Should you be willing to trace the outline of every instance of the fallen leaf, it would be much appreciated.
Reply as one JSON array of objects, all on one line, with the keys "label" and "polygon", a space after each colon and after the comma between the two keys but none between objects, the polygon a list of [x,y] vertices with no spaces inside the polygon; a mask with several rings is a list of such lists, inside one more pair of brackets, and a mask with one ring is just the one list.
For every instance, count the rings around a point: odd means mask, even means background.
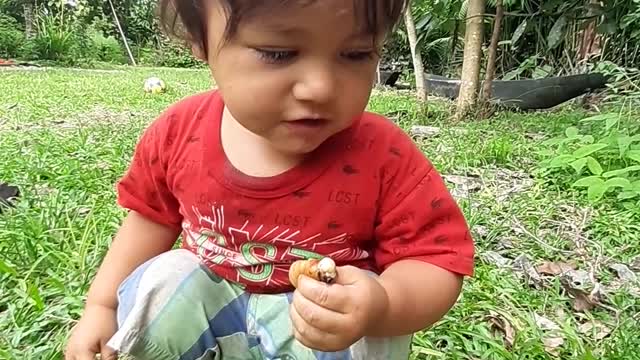
[{"label": "fallen leaf", "polygon": [[567,315],[565,311],[562,307],[558,307],[554,312],[555,312],[555,318],[559,320],[557,321],[563,322],[567,319]]},{"label": "fallen leaf", "polygon": [[534,285],[539,285],[542,280],[540,276],[533,266],[531,262],[526,255],[523,254],[517,257],[513,262],[513,269],[517,271],[522,273],[527,281],[532,281]]},{"label": "fallen leaf", "polygon": [[524,172],[498,168],[493,173],[493,179],[492,184],[495,188],[495,196],[498,201],[504,201],[512,195],[524,192],[533,186],[535,183],[532,177],[528,174]]},{"label": "fallen leaf", "polygon": [[489,316],[488,319],[490,326],[494,333],[501,332],[504,338],[506,347],[510,349],[513,345],[515,340],[515,330],[512,324],[504,317],[492,311]]},{"label": "fallen leaf", "polygon": [[559,349],[564,343],[564,339],[565,338],[556,336],[557,337],[547,337],[543,338],[543,342],[545,349],[546,352],[552,355],[558,356],[559,354]]},{"label": "fallen leaf", "polygon": [[640,255],[639,255],[632,259],[629,266],[631,270],[636,271],[640,271]]},{"label": "fallen leaf", "polygon": [[630,282],[636,282],[638,279],[635,273],[632,272],[626,265],[617,263],[618,264],[613,264],[609,266],[610,268],[616,272],[619,279],[623,281]]},{"label": "fallen leaf", "polygon": [[554,262],[546,261],[536,267],[536,271],[541,274],[550,275],[559,275],[571,270],[576,270],[576,265],[572,263],[558,262]]},{"label": "fallen leaf", "polygon": [[481,225],[475,225],[472,227],[472,231],[474,235],[474,237],[481,238],[485,238],[487,237],[489,233],[489,229],[485,226]]},{"label": "fallen leaf", "polygon": [[501,250],[507,250],[514,249],[515,247],[517,237],[504,237],[499,240],[497,246],[496,244],[496,249]]},{"label": "fallen leaf", "polygon": [[538,328],[544,332],[544,335],[542,339],[546,352],[553,355],[559,355],[559,350],[558,348],[564,344],[564,339],[561,333],[561,328],[553,321],[541,315],[534,314],[535,323]]},{"label": "fallen leaf", "polygon": [[631,285],[629,282],[622,281],[621,279],[615,279],[606,287],[606,292],[615,292],[619,291],[623,289],[628,292],[628,294],[637,298],[640,298],[640,287]]},{"label": "fallen leaf", "polygon": [[535,320],[536,326],[542,330],[546,331],[555,330],[560,330],[560,327],[556,323],[549,319],[543,316],[536,314],[534,314],[534,318]]},{"label": "fallen leaf", "polygon": [[597,305],[591,300],[587,294],[581,293],[576,293],[574,296],[572,304],[573,309],[578,312],[583,312],[591,310]]},{"label": "fallen leaf", "polygon": [[482,186],[481,185],[481,180],[477,177],[457,175],[445,175],[444,178],[447,181],[451,183],[462,187],[469,191],[476,190],[480,190]]},{"label": "fallen leaf", "polygon": [[412,126],[410,130],[410,134],[415,137],[434,137],[440,134],[441,130],[441,129],[437,127],[414,125],[416,126]]},{"label": "fallen leaf", "polygon": [[498,253],[493,251],[486,251],[481,255],[487,263],[491,264],[497,267],[507,267],[511,264],[511,260],[504,257]]},{"label": "fallen leaf", "polygon": [[594,320],[582,324],[578,327],[578,331],[583,334],[591,335],[593,339],[597,340],[601,340],[608,336],[611,332],[611,329],[602,323],[596,320]]},{"label": "fallen leaf", "polygon": [[443,177],[445,181],[446,181],[456,186],[451,190],[453,197],[458,199],[463,198],[468,198],[472,192],[473,193],[480,191],[482,188],[482,180],[478,177],[465,176],[457,175],[444,175]]}]

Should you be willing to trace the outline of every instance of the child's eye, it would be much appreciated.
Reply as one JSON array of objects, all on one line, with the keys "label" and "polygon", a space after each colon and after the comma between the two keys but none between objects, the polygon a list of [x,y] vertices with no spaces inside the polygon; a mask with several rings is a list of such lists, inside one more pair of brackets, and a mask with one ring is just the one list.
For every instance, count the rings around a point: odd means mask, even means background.
[{"label": "child's eye", "polygon": [[349,60],[354,61],[365,61],[370,60],[374,58],[374,53],[371,49],[366,51],[352,51],[344,53],[343,54],[342,56]]},{"label": "child's eye", "polygon": [[257,48],[253,50],[255,50],[258,54],[261,60],[271,64],[277,64],[284,63],[291,60],[297,55],[297,51],[285,50],[279,50],[261,49]]}]

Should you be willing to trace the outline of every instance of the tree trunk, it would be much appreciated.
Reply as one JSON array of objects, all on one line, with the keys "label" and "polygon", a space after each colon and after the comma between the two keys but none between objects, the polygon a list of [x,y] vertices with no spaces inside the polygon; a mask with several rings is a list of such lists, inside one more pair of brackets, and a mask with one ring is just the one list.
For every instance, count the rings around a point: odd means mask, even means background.
[{"label": "tree trunk", "polygon": [[485,6],[485,0],[469,0],[469,6],[467,12],[464,57],[461,77],[461,81],[456,118],[460,119],[465,116],[468,112],[476,103],[479,84],[479,78],[482,52],[483,32],[483,21]]},{"label": "tree trunk", "polygon": [[34,34],[34,10],[33,3],[29,2],[25,2],[23,6],[24,17],[25,21],[25,36],[28,40],[29,39],[33,38]]},{"label": "tree trunk", "polygon": [[[585,66],[589,57],[599,55],[601,52],[600,44],[601,36],[597,33],[596,28],[597,18],[589,20],[586,27],[581,32],[581,36],[579,44],[578,55],[577,61],[578,65]],[[590,3],[596,5],[600,2],[596,0],[591,0]],[[586,15],[592,15],[591,11]]]},{"label": "tree trunk", "polygon": [[497,53],[498,44],[500,39],[502,22],[504,15],[503,0],[497,0],[496,5],[496,13],[490,45],[489,47],[487,64],[485,78],[481,101],[483,104],[491,100],[492,94],[492,83],[495,77]]},{"label": "tree trunk", "polygon": [[419,100],[423,102],[427,100],[427,95],[425,86],[424,69],[421,54],[417,46],[417,36],[415,26],[410,6],[406,11],[404,20],[412,55],[412,60],[414,69],[417,94]]}]

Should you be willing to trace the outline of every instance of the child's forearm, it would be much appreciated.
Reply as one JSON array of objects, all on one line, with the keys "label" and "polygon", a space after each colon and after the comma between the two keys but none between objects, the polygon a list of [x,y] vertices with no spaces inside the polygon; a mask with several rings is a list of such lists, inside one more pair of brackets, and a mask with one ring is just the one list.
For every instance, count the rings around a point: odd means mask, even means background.
[{"label": "child's forearm", "polygon": [[100,268],[90,288],[87,299],[87,306],[96,305],[108,307],[115,309],[117,305],[117,289],[120,284],[133,270],[146,261],[162,253],[170,250],[178,237],[179,231],[154,223],[135,212],[131,212],[125,219],[104,259]]},{"label": "child's forearm", "polygon": [[386,337],[410,334],[427,328],[442,318],[456,302],[461,290],[462,282],[462,277],[431,264],[413,260],[403,260],[392,265],[380,276],[380,281],[387,293],[389,304],[388,311],[376,325],[366,335],[376,337]]}]

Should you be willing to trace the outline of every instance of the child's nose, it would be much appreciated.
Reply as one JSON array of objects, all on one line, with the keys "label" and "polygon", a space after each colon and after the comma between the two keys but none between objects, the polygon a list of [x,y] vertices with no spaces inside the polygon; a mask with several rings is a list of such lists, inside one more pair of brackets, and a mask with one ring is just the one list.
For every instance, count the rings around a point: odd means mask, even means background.
[{"label": "child's nose", "polygon": [[320,65],[303,70],[301,76],[294,86],[293,90],[293,94],[296,99],[302,101],[307,101],[319,103],[325,103],[330,101],[336,94],[336,85],[335,72],[327,65]]}]

